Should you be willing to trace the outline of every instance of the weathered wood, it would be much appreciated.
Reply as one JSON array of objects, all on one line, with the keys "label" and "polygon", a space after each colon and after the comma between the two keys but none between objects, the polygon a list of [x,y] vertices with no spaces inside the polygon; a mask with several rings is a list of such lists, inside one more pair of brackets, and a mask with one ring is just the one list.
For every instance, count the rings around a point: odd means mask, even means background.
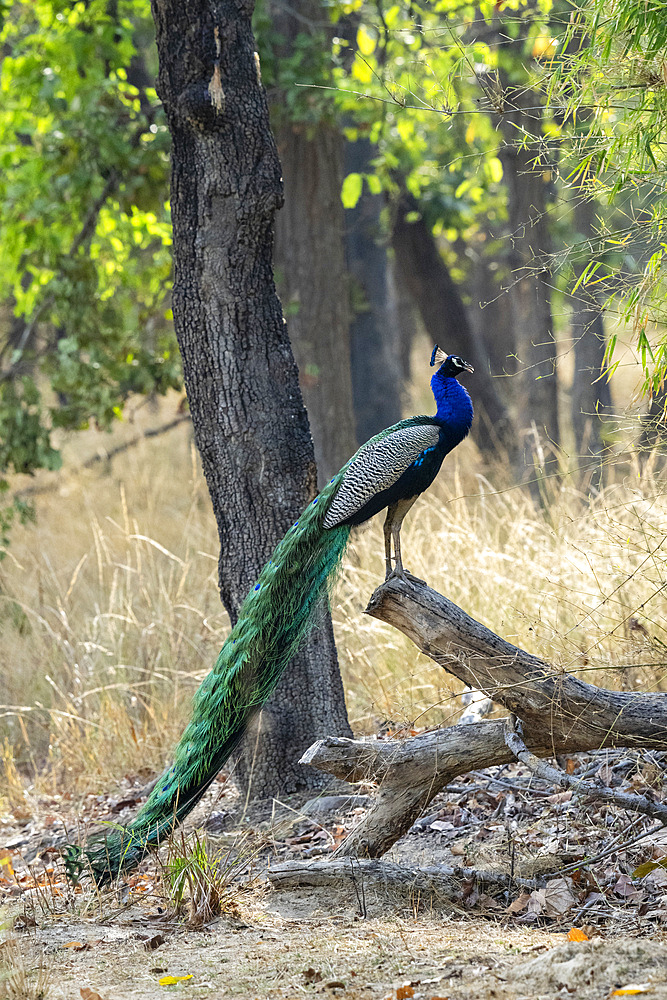
[{"label": "weathered wood", "polygon": [[519,879],[505,874],[484,872],[462,867],[436,866],[421,868],[406,867],[392,862],[350,858],[348,859],[286,862],[268,870],[267,877],[274,889],[311,888],[325,888],[353,891],[359,897],[370,889],[404,897],[459,902],[475,888],[481,891],[496,891],[511,888],[535,889],[546,884],[543,879]]},{"label": "weathered wood", "polygon": [[[467,685],[480,689],[523,720],[525,744],[537,757],[616,746],[665,748],[667,730],[667,695],[612,691],[590,685],[500,638],[444,597],[421,583],[408,587],[394,580],[382,585],[372,597],[366,612],[402,630],[428,656]],[[336,856],[380,857],[405,833],[436,794],[456,776],[471,770],[509,762],[515,759],[505,742],[503,720],[436,730],[407,740],[369,742],[328,737],[311,746],[301,761],[349,781],[374,781],[379,785],[374,807],[337,850]]]}]

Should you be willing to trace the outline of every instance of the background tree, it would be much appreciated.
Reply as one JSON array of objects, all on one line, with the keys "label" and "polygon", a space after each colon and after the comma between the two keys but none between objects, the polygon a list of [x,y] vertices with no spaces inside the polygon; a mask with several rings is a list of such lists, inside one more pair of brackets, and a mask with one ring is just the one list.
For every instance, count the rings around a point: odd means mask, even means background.
[{"label": "background tree", "polygon": [[301,0],[289,5],[279,1],[266,3],[266,18],[259,17],[261,35],[259,47],[272,108],[272,120],[283,171],[285,203],[276,223],[276,266],[280,291],[290,322],[290,337],[300,375],[300,382],[314,440],[320,487],[329,480],[356,450],[350,359],[350,305],[344,241],[345,223],[340,194],[343,178],[344,139],[332,100],[321,92],[306,92],[295,85],[304,78],[318,84],[329,81],[329,54],[333,30],[327,8],[316,0]]}]

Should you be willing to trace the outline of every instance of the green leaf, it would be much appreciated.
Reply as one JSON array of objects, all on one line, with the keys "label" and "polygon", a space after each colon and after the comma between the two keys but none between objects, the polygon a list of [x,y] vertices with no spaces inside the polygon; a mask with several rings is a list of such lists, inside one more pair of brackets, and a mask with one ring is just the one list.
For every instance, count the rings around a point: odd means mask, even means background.
[{"label": "green leaf", "polygon": [[363,186],[363,176],[359,173],[350,173],[344,179],[341,192],[341,198],[343,205],[346,209],[353,209],[357,204],[361,195]]},{"label": "green leaf", "polygon": [[632,878],[642,878],[654,870],[661,868],[667,868],[667,858],[659,861],[648,861],[638,866],[632,873]]}]

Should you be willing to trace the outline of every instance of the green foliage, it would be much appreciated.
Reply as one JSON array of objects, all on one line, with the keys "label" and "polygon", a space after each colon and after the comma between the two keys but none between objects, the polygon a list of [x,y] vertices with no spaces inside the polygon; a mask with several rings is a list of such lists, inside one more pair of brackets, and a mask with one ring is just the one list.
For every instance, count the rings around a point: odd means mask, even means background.
[{"label": "green foliage", "polygon": [[[551,261],[554,284],[562,290],[583,287],[619,301],[621,312],[635,324],[637,352],[646,369],[647,390],[655,391],[665,378],[667,349],[660,344],[664,315],[665,134],[667,123],[667,3],[645,4],[639,0],[599,0],[578,4],[570,0],[523,0],[475,5],[457,0],[379,5],[356,1],[337,5],[338,17],[356,20],[356,33],[333,41],[337,98],[350,138],[366,133],[377,145],[376,176],[391,196],[403,184],[417,199],[437,235],[487,247],[489,233],[502,234],[508,207],[500,153],[509,136],[532,155],[535,168],[551,172],[555,192],[550,213],[555,242],[562,246]],[[574,203],[592,198],[597,206],[596,237],[578,234],[572,220]],[[349,176],[341,194],[346,207],[356,203],[363,189],[360,175]],[[531,94],[535,113],[521,110],[521,95]]]},{"label": "green foliage", "polygon": [[[545,86],[548,98],[552,103],[560,101],[571,124],[570,184],[609,207],[605,220],[600,220],[600,235],[595,257],[611,264],[607,288],[618,299],[623,317],[634,325],[638,353],[646,375],[645,389],[649,394],[659,390],[667,372],[667,359],[664,267],[667,248],[665,241],[665,135],[667,131],[667,3],[646,4],[638,0],[596,0],[592,3],[574,7],[561,44],[562,54]],[[627,280],[627,271],[634,272],[634,280]],[[585,280],[591,280],[593,272],[590,268]]]},{"label": "green foliage", "polygon": [[145,82],[154,76],[153,56],[142,51],[153,32],[148,0],[71,2],[17,0],[5,4],[1,35],[4,55],[0,76],[0,251],[4,263],[0,278],[0,298],[9,306],[0,333],[0,481],[8,474],[55,467],[59,459],[51,437],[54,428],[109,427],[120,415],[129,393],[161,393],[180,384],[180,365],[170,323],[170,230],[167,198],[168,134],[154,89]]}]

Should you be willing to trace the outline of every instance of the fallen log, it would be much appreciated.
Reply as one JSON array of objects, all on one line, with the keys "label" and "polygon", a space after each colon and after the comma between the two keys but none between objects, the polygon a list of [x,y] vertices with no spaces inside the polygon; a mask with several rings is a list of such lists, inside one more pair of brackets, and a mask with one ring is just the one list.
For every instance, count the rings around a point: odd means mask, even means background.
[{"label": "fallen log", "polygon": [[[667,695],[616,691],[593,686],[504,640],[425,584],[414,582],[410,587],[394,579],[375,590],[366,613],[396,627],[414,641],[420,650],[468,686],[479,689],[523,720],[525,746],[538,757],[619,746],[667,749]],[[470,770],[509,762],[515,759],[506,743],[503,720],[440,729],[402,741],[364,741],[329,737],[312,745],[301,760],[348,782],[371,781],[379,785],[372,809],[335,852],[335,857],[380,857],[405,833],[443,786]]]},{"label": "fallen log", "polygon": [[274,889],[312,888],[316,887],[337,890],[353,890],[360,903],[367,890],[371,889],[392,895],[424,902],[463,902],[473,891],[493,893],[521,889],[529,892],[547,884],[544,879],[521,879],[502,873],[491,873],[463,867],[438,866],[413,868],[386,861],[347,858],[315,861],[290,861],[270,868],[266,874]]}]

